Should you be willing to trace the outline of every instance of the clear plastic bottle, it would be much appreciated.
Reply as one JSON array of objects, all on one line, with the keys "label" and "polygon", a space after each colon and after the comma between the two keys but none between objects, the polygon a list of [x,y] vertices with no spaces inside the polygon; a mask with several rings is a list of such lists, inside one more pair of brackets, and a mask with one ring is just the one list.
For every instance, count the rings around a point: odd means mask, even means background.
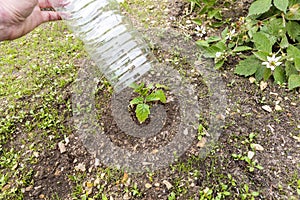
[{"label": "clear plastic bottle", "polygon": [[87,51],[92,59],[99,68],[100,70],[113,86],[117,93],[138,79],[144,74],[150,70],[152,65],[150,57],[152,57],[147,45],[144,41],[141,36],[133,27],[129,19],[122,15],[119,9],[119,3],[115,0],[71,0],[65,3],[65,6],[62,7],[55,4],[54,0],[52,0],[52,5],[56,10],[64,13],[65,18],[68,22],[69,27],[77,37],[83,41]]}]

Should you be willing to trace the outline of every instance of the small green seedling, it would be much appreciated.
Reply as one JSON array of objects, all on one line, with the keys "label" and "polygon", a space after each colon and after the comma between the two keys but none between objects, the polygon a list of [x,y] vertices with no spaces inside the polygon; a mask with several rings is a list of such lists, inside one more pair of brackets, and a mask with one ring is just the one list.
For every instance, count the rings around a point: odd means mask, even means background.
[{"label": "small green seedling", "polygon": [[138,94],[138,96],[131,100],[130,103],[130,107],[135,110],[135,113],[138,120],[141,123],[146,122],[144,121],[148,119],[150,112],[150,108],[153,103],[157,102],[166,103],[166,96],[164,90],[168,90],[168,87],[164,85],[160,84],[150,84],[146,87],[144,82],[139,84],[134,83],[130,85],[130,87],[134,89],[134,92]]}]

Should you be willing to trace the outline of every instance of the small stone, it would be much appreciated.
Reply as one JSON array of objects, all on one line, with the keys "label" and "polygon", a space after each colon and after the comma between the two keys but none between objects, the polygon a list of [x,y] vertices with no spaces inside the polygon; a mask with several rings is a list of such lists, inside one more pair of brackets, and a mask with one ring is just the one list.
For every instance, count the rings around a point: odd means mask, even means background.
[{"label": "small stone", "polygon": [[186,128],[183,133],[184,135],[188,135],[188,129]]},{"label": "small stone", "polygon": [[168,190],[169,190],[173,187],[171,183],[166,180],[165,181],[164,179],[163,184],[165,184]]},{"label": "small stone", "polygon": [[32,184],[31,186],[26,187],[25,190],[27,192],[31,191],[33,188]]},{"label": "small stone", "polygon": [[125,193],[123,197],[123,200],[129,200],[130,198],[130,197],[128,193]]},{"label": "small stone", "polygon": [[268,84],[267,82],[261,81],[260,83],[260,87],[261,91],[265,90],[267,88]]},{"label": "small stone", "polygon": [[44,194],[40,194],[39,197],[40,199],[44,199],[45,197],[45,195]]},{"label": "small stone", "polygon": [[68,145],[70,141],[68,137],[66,137],[65,140],[66,145]]},{"label": "small stone", "polygon": [[252,144],[252,146],[255,150],[259,151],[263,151],[265,149],[259,144]]},{"label": "small stone", "polygon": [[100,166],[100,159],[96,158],[95,159],[95,165],[96,167]]},{"label": "small stone", "polygon": [[66,152],[66,148],[63,142],[59,142],[58,145],[61,155],[62,154]]},{"label": "small stone", "polygon": [[160,183],[155,183],[154,186],[156,187],[160,187]]},{"label": "small stone", "polygon": [[247,156],[250,160],[254,157],[255,153],[253,151],[249,151]]},{"label": "small stone", "polygon": [[145,189],[146,188],[148,189],[152,187],[152,185],[148,183],[146,183],[145,185]]},{"label": "small stone", "polygon": [[78,171],[80,171],[85,172],[86,170],[86,168],[84,164],[83,163],[79,163],[76,167],[75,165],[75,170]]},{"label": "small stone", "polygon": [[262,109],[266,111],[271,113],[272,112],[272,108],[268,105],[264,105],[263,107],[262,105]]},{"label": "small stone", "polygon": [[276,111],[282,111],[282,107],[278,105],[276,105],[275,108]]},{"label": "small stone", "polygon": [[33,152],[33,154],[37,159],[39,157],[39,153],[37,152]]},{"label": "small stone", "polygon": [[250,83],[253,83],[257,80],[253,77],[250,77],[249,79]]}]

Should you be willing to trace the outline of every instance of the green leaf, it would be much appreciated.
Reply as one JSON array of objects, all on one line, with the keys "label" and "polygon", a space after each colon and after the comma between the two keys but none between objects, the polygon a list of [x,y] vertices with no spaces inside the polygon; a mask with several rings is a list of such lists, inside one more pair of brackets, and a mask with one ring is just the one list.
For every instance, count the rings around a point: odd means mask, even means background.
[{"label": "green leaf", "polygon": [[269,56],[269,53],[264,52],[260,51],[256,52],[253,52],[253,53],[255,56],[256,57],[260,60],[263,61],[267,61],[267,56]]},{"label": "green leaf", "polygon": [[274,1],[273,3],[276,8],[284,12],[285,14],[289,3],[289,0],[274,0]]},{"label": "green leaf", "polygon": [[209,47],[209,43],[205,40],[197,40],[196,42],[196,46],[197,45],[201,47]]},{"label": "green leaf", "polygon": [[293,74],[289,77],[288,82],[288,86],[289,90],[296,89],[294,88],[300,87],[300,75],[297,75]]},{"label": "green leaf", "polygon": [[162,103],[166,103],[166,97],[163,91],[164,90],[159,89],[161,90],[158,90],[152,93],[146,97],[146,101],[148,102],[153,101],[161,101]]},{"label": "green leaf", "polygon": [[274,43],[275,42],[273,42],[268,38],[270,38],[267,34],[260,32],[258,32],[253,35],[253,41],[255,45],[256,48],[260,51],[269,52],[267,53],[272,53],[272,47]]},{"label": "green leaf", "polygon": [[255,73],[260,66],[261,68],[261,63],[256,57],[252,56],[251,56],[241,61],[240,62],[236,67],[234,73],[239,74],[237,75],[242,75],[247,77],[248,76],[255,74]]},{"label": "green leaf", "polygon": [[268,11],[272,5],[272,0],[258,0],[254,2],[250,5],[249,12],[248,16],[257,15],[259,15],[264,13]]},{"label": "green leaf", "polygon": [[267,81],[270,77],[272,74],[272,73],[271,69],[267,68],[264,70],[263,79],[264,77],[264,81]]},{"label": "green leaf", "polygon": [[219,69],[223,66],[225,61],[224,60],[223,58],[222,60],[221,60],[216,63],[215,62],[215,67],[213,68],[218,69]]},{"label": "green leaf", "polygon": [[164,91],[160,89],[160,90],[155,91],[155,94],[159,99],[162,103],[166,103],[166,97]]},{"label": "green leaf", "polygon": [[288,77],[293,74],[298,74],[298,72],[295,67],[293,63],[289,61],[286,61],[285,64],[285,69],[287,78]]},{"label": "green leaf", "polygon": [[239,46],[235,48],[234,47],[233,52],[240,52],[245,51],[252,50],[252,48],[248,46]]},{"label": "green leaf", "polygon": [[221,48],[219,48],[214,45],[213,46],[206,48],[204,48],[204,52],[203,56],[207,58],[215,58],[217,52],[223,52],[219,49]]},{"label": "green leaf", "polygon": [[283,35],[280,43],[280,47],[283,49],[287,48],[289,45],[288,39],[286,35]]},{"label": "green leaf", "polygon": [[130,105],[142,104],[144,101],[143,97],[137,97],[135,98],[130,101]]},{"label": "green leaf", "polygon": [[292,21],[288,21],[287,25],[286,23],[287,32],[291,39],[295,42],[296,38],[300,35],[300,24],[297,22]]},{"label": "green leaf", "polygon": [[148,117],[150,113],[150,109],[149,105],[145,104],[138,104],[135,111],[136,115],[137,118],[140,123],[143,123]]},{"label": "green leaf", "polygon": [[264,77],[265,71],[268,69],[264,66],[262,66],[258,68],[255,74],[255,78],[257,81],[261,81]]},{"label": "green leaf", "polygon": [[216,42],[221,40],[222,39],[218,36],[212,36],[210,37],[206,40],[209,44],[210,43]]},{"label": "green leaf", "polygon": [[300,53],[300,49],[298,49],[298,48],[291,45],[287,48],[287,53],[288,57],[293,59],[295,66],[296,70],[300,71],[300,56],[299,58]]},{"label": "green leaf", "polygon": [[276,83],[280,85],[281,85],[286,82],[285,70],[280,66],[277,66],[274,71],[273,76],[274,78]]},{"label": "green leaf", "polygon": [[169,90],[169,87],[165,85],[157,83],[155,86],[156,88],[160,89]]}]

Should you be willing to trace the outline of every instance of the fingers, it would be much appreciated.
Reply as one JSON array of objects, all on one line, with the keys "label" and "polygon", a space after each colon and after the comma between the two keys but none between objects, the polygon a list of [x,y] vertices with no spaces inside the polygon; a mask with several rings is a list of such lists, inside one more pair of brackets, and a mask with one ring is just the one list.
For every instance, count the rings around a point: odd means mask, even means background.
[{"label": "fingers", "polygon": [[67,6],[65,5],[69,4],[69,0],[38,0],[39,4],[40,9],[41,8],[45,8],[60,7]]},{"label": "fingers", "polygon": [[61,20],[62,19],[61,17],[57,12],[53,11],[42,11],[41,13],[42,19],[41,17],[42,23],[46,22],[51,21]]}]

